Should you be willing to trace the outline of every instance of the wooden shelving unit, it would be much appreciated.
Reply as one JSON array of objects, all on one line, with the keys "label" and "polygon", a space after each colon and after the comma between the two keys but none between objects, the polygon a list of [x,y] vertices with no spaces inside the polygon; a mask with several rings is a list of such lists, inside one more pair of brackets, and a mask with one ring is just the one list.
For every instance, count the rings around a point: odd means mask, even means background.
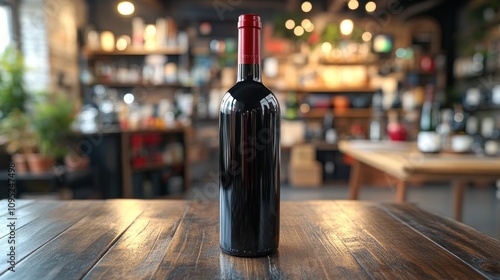
[{"label": "wooden shelving unit", "polygon": [[370,118],[372,115],[372,110],[369,108],[351,108],[341,109],[321,108],[315,108],[306,113],[300,116],[307,119],[322,119],[326,113],[331,112],[335,117],[352,118]]},{"label": "wooden shelving unit", "polygon": [[107,56],[112,55],[116,56],[125,55],[136,55],[140,56],[151,55],[181,55],[186,53],[187,51],[179,47],[167,47],[157,48],[149,50],[147,49],[130,47],[122,51],[116,50],[111,51],[101,50],[103,49],[96,50],[86,49],[82,52],[88,56],[100,56],[104,55]]},{"label": "wooden shelving unit", "polygon": [[[176,128],[160,129],[145,129],[130,131],[124,131],[121,135],[122,170],[123,184],[123,197],[128,198],[135,197],[134,190],[139,188],[139,186],[135,186],[132,177],[136,174],[143,172],[159,171],[166,168],[173,168],[182,170],[183,184],[183,190],[187,191],[189,184],[189,166],[187,150],[187,129],[183,127],[174,127]],[[165,163],[148,162],[139,167],[134,167],[131,162],[131,137],[139,135],[140,136],[147,135],[150,134],[160,135],[164,142],[166,139],[180,141],[183,151],[183,157],[182,162]],[[161,144],[166,146],[166,143]]]},{"label": "wooden shelving unit", "polygon": [[344,87],[333,88],[323,87],[299,87],[289,88],[275,87],[271,86],[275,91],[288,92],[295,92],[301,94],[312,94],[316,93],[327,94],[344,94],[346,95],[354,93],[374,93],[378,90],[369,86]]},{"label": "wooden shelving unit", "polygon": [[84,86],[90,86],[101,85],[109,87],[120,88],[141,87],[163,88],[178,88],[189,87],[188,85],[184,85],[179,83],[166,83],[156,84],[139,82],[137,83],[123,83],[119,82],[99,81],[95,81],[87,84],[84,84]]},{"label": "wooden shelving unit", "polygon": [[[123,130],[119,128],[113,128],[109,133],[114,133],[110,136],[110,147],[99,151],[100,160],[105,159],[105,154],[112,153],[119,162],[110,169],[109,175],[119,177],[121,190],[115,191],[114,196],[120,195],[125,198],[141,197],[139,190],[143,190],[142,194],[146,194],[146,181],[153,183],[153,177],[162,179],[161,186],[169,185],[169,176],[159,175],[169,173],[183,179],[183,191],[187,190],[190,182],[188,169],[187,140],[188,136],[187,129],[183,127],[174,127],[163,129],[151,129],[147,128],[136,130]],[[166,83],[166,77],[161,78],[162,83],[156,84],[148,82],[153,78],[152,74],[136,82],[132,82],[117,78],[116,71],[109,71],[104,75],[101,68],[97,69],[97,61],[108,67],[122,67],[119,63],[126,62],[123,67],[127,67],[130,71],[132,66],[138,66],[138,71],[142,72],[144,67],[147,63],[147,55],[169,56],[168,61],[177,64],[177,70],[189,64],[188,49],[177,46],[160,47],[153,49],[138,48],[130,46],[124,50],[116,50],[108,51],[101,49],[93,49],[85,48],[81,49],[81,66],[89,71],[94,80],[90,82],[81,84],[82,88],[100,85],[116,90],[121,94],[132,88],[141,88],[157,95],[152,95],[153,100],[160,98],[172,98],[174,92],[179,89],[191,88],[191,86],[182,84],[178,82],[172,83]],[[149,133],[161,137],[161,143],[157,143],[154,150],[143,143],[144,152],[139,161],[139,156],[132,154],[132,138],[138,136],[147,136]],[[160,157],[165,153],[167,158],[170,148],[168,144],[179,143],[182,147],[182,162],[161,158],[153,158],[153,155]],[[153,195],[163,197],[167,191],[162,187],[162,193]],[[134,166],[132,160],[133,155],[137,162],[146,161]],[[161,94],[169,93],[158,98],[157,89],[161,89]],[[102,165],[113,165],[106,160]],[[172,146],[171,150],[181,149]],[[139,183],[144,182],[143,186]]]}]

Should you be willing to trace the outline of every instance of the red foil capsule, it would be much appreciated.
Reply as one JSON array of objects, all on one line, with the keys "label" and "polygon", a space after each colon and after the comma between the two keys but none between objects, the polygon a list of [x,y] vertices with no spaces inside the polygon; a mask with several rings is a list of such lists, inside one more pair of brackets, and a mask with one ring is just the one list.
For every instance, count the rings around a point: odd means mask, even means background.
[{"label": "red foil capsule", "polygon": [[239,37],[238,60],[238,64],[260,64],[260,33],[262,26],[260,18],[258,15],[250,14],[244,14],[239,16],[238,27]]}]

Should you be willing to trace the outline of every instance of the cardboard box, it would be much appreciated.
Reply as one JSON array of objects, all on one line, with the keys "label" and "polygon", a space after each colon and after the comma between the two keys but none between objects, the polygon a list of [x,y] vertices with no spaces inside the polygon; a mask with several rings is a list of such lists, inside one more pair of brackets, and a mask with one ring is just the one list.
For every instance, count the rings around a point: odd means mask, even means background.
[{"label": "cardboard box", "polygon": [[314,163],[316,160],[316,149],[314,145],[306,144],[300,144],[302,145],[297,145],[292,147],[291,152],[291,159],[290,161],[292,165],[295,164],[310,163]]},{"label": "cardboard box", "polygon": [[289,182],[292,187],[320,187],[322,184],[322,164],[318,161],[313,161],[309,162],[297,163],[290,163],[289,168]]}]

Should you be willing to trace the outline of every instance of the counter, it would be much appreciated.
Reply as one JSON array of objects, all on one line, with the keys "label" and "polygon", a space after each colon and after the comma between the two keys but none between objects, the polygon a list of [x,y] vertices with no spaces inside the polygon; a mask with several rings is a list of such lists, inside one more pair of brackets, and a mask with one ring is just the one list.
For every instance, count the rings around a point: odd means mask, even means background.
[{"label": "counter", "polygon": [[[4,211],[0,217],[5,225],[13,222],[14,230],[2,225],[0,243],[0,279],[167,279],[233,279],[240,278],[251,279],[262,278],[329,279],[392,278],[452,279],[500,278],[500,241],[485,235],[463,224],[428,213],[410,204],[375,203],[364,201],[319,201],[281,202],[281,238],[278,252],[263,258],[241,258],[229,256],[221,252],[218,241],[218,202],[172,200],[106,200],[34,201],[20,200],[15,202],[14,216]],[[9,252],[14,252],[14,263],[9,264],[7,260]],[[1,200],[0,209],[8,209],[7,200]],[[15,238],[14,248],[9,248],[8,238]]]},{"label": "counter", "polygon": [[500,157],[477,156],[473,154],[447,153],[431,154],[424,154],[418,151],[416,143],[412,142],[405,142],[385,141],[373,142],[366,140],[354,140],[352,141],[340,141],[339,146],[340,151],[354,159],[351,171],[349,186],[351,199],[357,199],[361,184],[360,180],[368,166],[378,169],[386,175],[385,181],[396,186],[396,200],[403,203],[406,199],[406,193],[408,182],[414,179],[425,180],[437,180],[452,183],[454,202],[454,218],[460,221],[462,217],[463,199],[468,182],[475,179],[492,180],[500,179]]}]

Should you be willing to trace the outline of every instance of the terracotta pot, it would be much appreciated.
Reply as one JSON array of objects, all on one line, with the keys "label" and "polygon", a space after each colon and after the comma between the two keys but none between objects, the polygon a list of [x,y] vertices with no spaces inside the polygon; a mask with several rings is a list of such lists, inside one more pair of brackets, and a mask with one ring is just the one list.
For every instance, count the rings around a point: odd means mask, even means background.
[{"label": "terracotta pot", "polygon": [[28,166],[27,159],[25,154],[13,154],[11,158],[13,163],[15,164],[15,169],[16,173],[21,174],[27,173],[28,171]]},{"label": "terracotta pot", "polygon": [[86,169],[89,165],[90,159],[88,156],[82,156],[75,154],[69,154],[65,156],[64,161],[67,168],[72,171],[77,170],[82,170]]},{"label": "terracotta pot", "polygon": [[28,156],[27,154],[27,159],[29,168],[32,173],[42,173],[47,172],[51,170],[55,162],[55,161],[53,157],[49,157],[43,156],[39,154],[29,154]]}]

